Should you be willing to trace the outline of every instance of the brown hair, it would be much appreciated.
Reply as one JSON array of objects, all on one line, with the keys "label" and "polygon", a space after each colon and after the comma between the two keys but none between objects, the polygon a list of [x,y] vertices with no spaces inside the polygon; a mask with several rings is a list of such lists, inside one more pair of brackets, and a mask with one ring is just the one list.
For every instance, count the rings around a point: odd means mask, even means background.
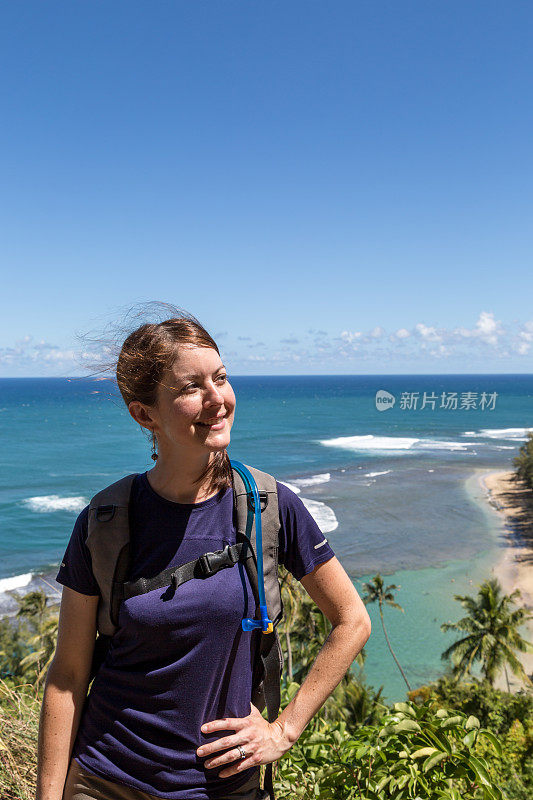
[{"label": "brown hair", "polygon": [[[138,322],[141,316],[173,315],[169,318],[156,322],[145,322],[129,333],[121,345],[119,355],[108,365],[107,370],[112,367],[115,373],[119,390],[127,406],[135,400],[149,406],[157,406],[157,391],[167,370],[171,368],[176,359],[176,351],[182,345],[191,345],[212,348],[220,355],[217,344],[207,331],[193,315],[183,309],[164,303],[151,302],[142,306],[140,312],[130,308],[126,316],[126,324],[133,319]],[[231,467],[227,450],[215,453],[208,466],[193,483],[202,483],[208,478],[209,491],[214,492],[232,485]],[[108,353],[118,349],[117,345],[109,347],[109,343],[103,346]],[[123,337],[123,328],[120,333],[115,332],[115,339]],[[100,337],[97,341],[100,345],[104,342]]]}]

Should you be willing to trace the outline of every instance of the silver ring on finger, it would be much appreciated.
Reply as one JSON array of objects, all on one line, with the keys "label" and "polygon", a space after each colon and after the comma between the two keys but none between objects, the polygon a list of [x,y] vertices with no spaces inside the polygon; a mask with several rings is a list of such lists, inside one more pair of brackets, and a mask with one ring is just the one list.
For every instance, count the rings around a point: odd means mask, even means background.
[{"label": "silver ring on finger", "polygon": [[241,760],[246,758],[246,754],[247,755],[244,749],[241,745],[237,745],[237,749],[239,750],[240,754],[240,758]]}]

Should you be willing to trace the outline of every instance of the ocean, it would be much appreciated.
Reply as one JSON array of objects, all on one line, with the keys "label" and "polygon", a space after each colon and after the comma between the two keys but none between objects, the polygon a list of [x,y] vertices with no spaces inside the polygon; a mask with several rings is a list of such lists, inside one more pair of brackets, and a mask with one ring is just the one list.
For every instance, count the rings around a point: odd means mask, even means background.
[{"label": "ocean", "polygon": [[[404,611],[385,606],[384,616],[391,643],[412,687],[442,675],[441,653],[455,637],[440,631],[441,622],[459,619],[463,611],[453,594],[475,594],[477,584],[489,576],[502,548],[503,528],[499,514],[484,502],[477,476],[491,469],[510,469],[529,428],[533,429],[533,375],[396,375],[392,376],[297,376],[229,377],[238,398],[229,456],[271,473],[297,491],[330,542],[336,554],[362,595],[364,583],[380,571],[387,585],[396,584],[395,599]],[[42,587],[52,595],[61,588],[53,580],[77,515],[96,491],[126,474],[151,468],[150,444],[131,417],[111,381],[81,378],[0,378],[0,428],[3,447],[0,459],[0,614],[12,614],[16,606],[12,594]],[[390,701],[404,699],[406,687],[387,648],[377,608],[368,606],[374,628],[366,647],[365,678]]]}]

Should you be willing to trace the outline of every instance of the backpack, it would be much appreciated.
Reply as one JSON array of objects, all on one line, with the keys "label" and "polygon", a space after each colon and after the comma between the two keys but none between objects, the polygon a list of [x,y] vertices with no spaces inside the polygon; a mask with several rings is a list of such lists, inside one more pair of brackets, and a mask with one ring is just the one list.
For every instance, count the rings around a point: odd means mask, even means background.
[{"label": "backpack", "polygon": [[[130,567],[129,528],[129,508],[132,485],[137,473],[126,476],[97,493],[92,499],[89,505],[87,546],[91,554],[93,572],[100,590],[97,617],[97,635],[90,675],[91,681],[105,659],[112,637],[117,628],[121,600],[159,588],[169,587],[162,598],[170,599],[180,584],[194,577],[207,579],[221,569],[230,568],[239,562],[244,564],[256,603],[255,618],[259,618],[259,599],[255,520],[253,499],[237,469],[232,464],[233,516],[236,532],[236,543],[221,550],[204,554],[198,558],[185,564],[168,568],[155,577],[128,581]],[[283,616],[283,606],[278,571],[279,531],[280,527],[276,481],[272,475],[244,465],[256,481],[260,500],[263,553],[263,570],[266,602],[272,623],[271,632],[265,633],[258,629],[252,630],[249,635],[259,637],[256,650],[257,656],[253,669],[251,702],[262,712],[266,706],[269,723],[273,722],[279,715],[280,699],[280,681],[283,668],[283,657],[277,627]],[[272,776],[272,762],[265,766],[264,786],[271,800],[275,800]]]}]

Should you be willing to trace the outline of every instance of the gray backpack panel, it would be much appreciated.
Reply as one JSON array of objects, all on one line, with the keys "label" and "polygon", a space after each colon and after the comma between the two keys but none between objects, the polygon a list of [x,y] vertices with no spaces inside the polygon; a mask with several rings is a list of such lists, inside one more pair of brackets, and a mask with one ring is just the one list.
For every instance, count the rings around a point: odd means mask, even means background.
[{"label": "gray backpack panel", "polygon": [[[279,533],[280,527],[276,481],[274,477],[255,468],[245,465],[252,474],[256,482],[259,492],[266,493],[268,499],[265,507],[261,504],[262,509],[261,516],[263,552],[263,565],[266,601],[269,614],[275,627],[283,617],[283,609],[278,572]],[[236,470],[232,470],[234,485],[234,494],[237,507],[237,542],[241,537],[246,538],[246,525],[248,513],[248,496],[242,478]],[[255,516],[254,514],[251,531],[248,535],[252,544],[253,552],[257,554]]]},{"label": "gray backpack panel", "polygon": [[87,546],[91,554],[93,573],[100,590],[100,598],[98,606],[97,628],[99,633],[110,636],[116,631],[116,625],[112,620],[111,603],[113,582],[125,580],[128,566],[130,533],[129,520],[129,505],[132,483],[137,474],[131,474],[103,489],[92,498],[89,508]]}]

